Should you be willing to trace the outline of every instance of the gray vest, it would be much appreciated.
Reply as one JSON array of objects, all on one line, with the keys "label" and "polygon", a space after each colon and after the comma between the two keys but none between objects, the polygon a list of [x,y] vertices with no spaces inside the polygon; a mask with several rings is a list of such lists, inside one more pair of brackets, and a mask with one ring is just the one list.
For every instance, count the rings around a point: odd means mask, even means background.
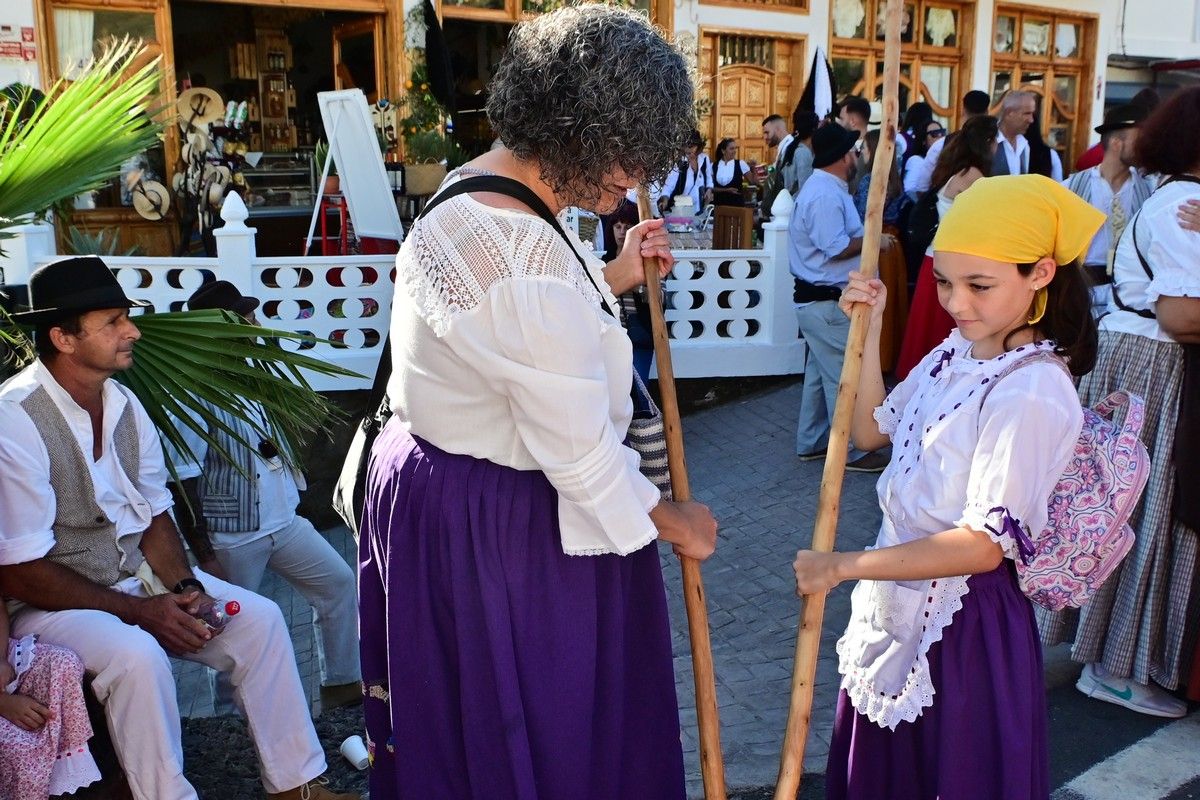
[{"label": "gray vest", "polygon": [[[998,141],[992,167],[992,176],[1005,175],[1010,175],[1009,163],[1006,156],[1005,143]],[[1021,168],[1020,174],[1027,174],[1029,170],[1028,163],[1029,154],[1027,150],[1020,154]]]},{"label": "gray vest", "polygon": [[[211,531],[221,533],[241,533],[259,530],[259,513],[257,479],[257,466],[254,454],[222,427],[210,422],[207,427],[209,435],[228,453],[235,458],[234,463],[222,458],[212,446],[208,448],[198,489],[201,501],[201,511]],[[228,412],[206,403],[209,411],[225,425],[249,441],[255,441],[259,436],[250,425]]]},{"label": "gray vest", "polygon": [[[117,541],[114,522],[107,518],[98,504],[87,460],[91,456],[82,451],[66,420],[44,387],[39,386],[20,404],[33,422],[47,449],[50,465],[50,484],[55,496],[54,545],[44,558],[67,567],[102,586],[112,586],[124,578],[134,575],[144,560],[139,547],[142,531],[128,534]],[[131,405],[127,404],[117,423],[114,433],[115,454],[121,467],[131,481],[136,481],[139,473],[139,440]]]}]

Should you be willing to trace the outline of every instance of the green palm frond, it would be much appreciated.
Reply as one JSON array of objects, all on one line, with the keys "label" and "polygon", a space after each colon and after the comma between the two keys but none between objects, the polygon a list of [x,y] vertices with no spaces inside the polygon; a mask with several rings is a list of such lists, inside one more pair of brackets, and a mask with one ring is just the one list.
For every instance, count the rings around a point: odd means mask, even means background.
[{"label": "green palm frond", "polygon": [[[182,424],[196,431],[215,453],[237,463],[209,433],[209,425],[254,450],[258,441],[247,441],[213,414],[212,407],[228,411],[250,424],[256,434],[271,438],[292,464],[301,448],[337,412],[304,378],[303,369],[322,375],[358,377],[355,373],[279,346],[277,340],[314,341],[313,337],[250,326],[228,312],[210,310],[141,315],[134,320],[142,332],[132,369],[114,376],[133,390],[162,436],[165,449],[191,454],[176,425]],[[155,63],[130,71],[141,52],[140,46],[128,41],[113,45],[71,82],[59,81],[36,107],[25,101],[0,106],[0,239],[5,238],[5,228],[22,222],[77,194],[94,189],[118,174],[124,162],[156,143],[159,130],[148,110],[160,82]],[[36,357],[29,336],[0,305],[0,380],[27,365]],[[250,404],[260,403],[268,419],[264,426]]]},{"label": "green palm frond", "polygon": [[[247,325],[230,312],[206,310],[142,315],[135,318],[143,337],[136,343],[133,368],[114,376],[137,395],[164,439],[164,444],[190,456],[190,450],[175,425],[184,424],[196,432],[217,454],[228,455],[207,431],[210,424],[255,451],[258,442],[246,440],[212,413],[212,407],[230,411],[250,424],[256,435],[273,440],[290,463],[296,463],[301,446],[326,427],[327,421],[341,413],[310,387],[301,370],[332,376],[357,377],[356,373],[279,346],[274,340],[314,341],[311,336]],[[268,418],[265,426],[251,410],[251,403],[260,403]]]},{"label": "green palm frond", "polygon": [[29,114],[15,113],[14,106],[26,111],[33,105],[29,97],[0,109],[0,238],[5,238],[4,228],[23,223],[60,201],[97,188],[120,173],[121,164],[154,145],[160,132],[147,106],[148,99],[157,94],[160,77],[155,60],[127,74],[142,48],[138,43],[128,40],[114,43],[73,81],[59,81],[46,92],[46,100],[35,106]]}]

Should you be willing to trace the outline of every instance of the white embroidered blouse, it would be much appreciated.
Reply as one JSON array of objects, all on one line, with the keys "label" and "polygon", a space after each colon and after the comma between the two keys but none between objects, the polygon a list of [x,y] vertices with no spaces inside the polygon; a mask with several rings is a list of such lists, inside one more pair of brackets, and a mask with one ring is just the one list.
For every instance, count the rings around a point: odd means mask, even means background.
[{"label": "white embroidered blouse", "polygon": [[[970,357],[970,343],[955,330],[941,346],[928,355],[874,412],[881,432],[893,439],[893,458],[879,479],[877,490],[884,517],[875,547],[895,545],[961,526],[985,532],[1003,546],[1006,558],[1018,556],[1011,525],[1039,533],[1047,523],[1049,496],[1068,463],[1084,421],[1074,385],[1058,365],[1047,362],[1030,364],[1003,377],[989,393],[989,384],[1013,361],[1054,346],[1049,340],[1022,347],[983,362]],[[894,729],[901,721],[913,721],[935,701],[926,654],[952,620],[968,590],[967,575],[920,581],[860,581],[853,591],[850,622],[837,647],[842,684],[855,708],[879,726]]]},{"label": "white embroidered blouse", "polygon": [[[632,349],[622,326],[600,308],[600,296],[561,237],[542,219],[524,211],[487,207],[466,194],[445,201],[414,226],[399,253],[391,325],[393,374],[387,387],[393,411],[418,436],[449,452],[472,456],[521,470],[542,470],[559,494],[559,519],[563,551],[571,555],[628,554],[655,540],[658,532],[647,514],[660,500],[659,492],[639,471],[639,455],[623,444],[631,417]],[[611,308],[618,308],[602,274],[603,263],[567,228],[573,248],[582,255]]]}]

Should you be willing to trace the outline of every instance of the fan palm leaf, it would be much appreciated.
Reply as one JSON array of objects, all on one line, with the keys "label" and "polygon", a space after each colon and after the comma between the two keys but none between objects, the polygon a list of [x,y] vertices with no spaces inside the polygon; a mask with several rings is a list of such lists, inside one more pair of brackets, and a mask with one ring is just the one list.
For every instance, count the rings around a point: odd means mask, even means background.
[{"label": "fan palm leaf", "polygon": [[[302,446],[337,411],[305,381],[304,371],[333,376],[356,376],[352,372],[277,345],[280,340],[314,341],[313,337],[250,326],[228,312],[210,310],[141,315],[135,321],[142,332],[132,368],[115,376],[133,391],[160,432],[165,449],[191,455],[179,426],[193,429],[218,456],[230,457],[209,430],[222,431],[252,450],[258,447],[225,424],[213,409],[225,410],[248,423],[257,436],[271,439],[291,462]],[[156,143],[159,131],[150,111],[160,81],[155,61],[131,70],[141,54],[140,46],[128,41],[113,44],[71,82],[61,81],[49,90],[43,103],[19,102],[0,107],[0,240],[8,227],[26,222],[61,201],[98,187],[120,173],[121,164]],[[36,356],[28,336],[0,306],[0,351],[7,349],[0,371],[23,368]],[[255,409],[261,405],[266,421]]]},{"label": "fan palm leaf", "polygon": [[113,44],[72,82],[60,80],[47,92],[45,101],[35,105],[27,94],[23,101],[8,104],[0,115],[0,240],[10,234],[4,229],[24,222],[50,208],[53,204],[99,187],[120,173],[121,164],[155,144],[161,128],[153,121],[147,102],[156,95],[160,77],[156,59],[134,70],[129,69],[141,52],[140,44],[128,40]]}]

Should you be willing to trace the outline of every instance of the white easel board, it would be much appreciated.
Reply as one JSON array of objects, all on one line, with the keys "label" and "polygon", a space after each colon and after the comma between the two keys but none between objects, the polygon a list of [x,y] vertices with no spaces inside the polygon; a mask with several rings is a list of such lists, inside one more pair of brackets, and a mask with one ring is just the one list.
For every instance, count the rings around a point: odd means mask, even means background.
[{"label": "white easel board", "polygon": [[360,88],[335,91],[319,92],[317,96],[323,124],[340,180],[341,192],[345,198],[355,232],[359,236],[402,241],[404,233],[388,179],[366,98]]}]

